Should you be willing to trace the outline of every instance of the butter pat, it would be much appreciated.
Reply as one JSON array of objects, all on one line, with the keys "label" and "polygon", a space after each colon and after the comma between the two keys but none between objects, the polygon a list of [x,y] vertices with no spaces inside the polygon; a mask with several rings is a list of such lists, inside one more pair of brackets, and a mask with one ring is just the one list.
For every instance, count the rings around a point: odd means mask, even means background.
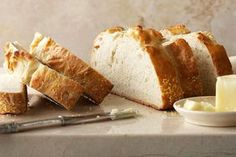
[{"label": "butter pat", "polygon": [[198,111],[202,110],[202,106],[201,103],[195,101],[187,100],[185,101],[187,102],[185,102],[183,107],[188,110],[197,111]]},{"label": "butter pat", "polygon": [[216,111],[219,112],[236,111],[236,75],[225,75],[227,76],[222,76],[217,78],[216,89]]},{"label": "butter pat", "polygon": [[183,107],[184,108],[188,110],[195,111],[199,111],[214,112],[215,110],[215,109],[213,105],[207,102],[198,102],[190,100],[186,100]]}]

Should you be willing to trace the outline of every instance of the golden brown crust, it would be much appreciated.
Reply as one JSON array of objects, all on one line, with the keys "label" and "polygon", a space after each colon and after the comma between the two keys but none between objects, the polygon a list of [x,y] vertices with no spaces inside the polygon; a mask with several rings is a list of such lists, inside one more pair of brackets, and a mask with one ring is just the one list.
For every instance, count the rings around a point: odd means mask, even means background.
[{"label": "golden brown crust", "polygon": [[168,27],[167,30],[169,30],[173,35],[186,34],[187,34],[191,32],[186,26],[182,24],[178,24],[178,25]]},{"label": "golden brown crust", "polygon": [[[72,80],[67,77],[62,75],[54,70],[51,69],[45,65],[42,64],[25,51],[16,49],[14,50],[8,50],[6,46],[5,53],[5,54],[9,55],[6,58],[6,62],[11,66],[7,69],[13,67],[12,72],[14,73],[15,69],[16,68],[20,68],[22,72],[14,74],[19,75],[23,75],[25,76],[20,76],[18,77],[22,80],[19,80],[25,83],[29,86],[48,96],[49,97],[66,108],[66,109],[71,110],[76,104],[82,94],[84,90],[82,86],[77,82]],[[17,64],[21,62],[25,62],[25,66],[20,65],[22,64]],[[21,55],[19,57],[19,51]],[[28,93],[24,93],[25,96]],[[16,65],[16,66],[12,66],[12,65]]]},{"label": "golden brown crust", "polygon": [[173,57],[176,67],[177,71],[178,69],[179,78],[181,85],[182,88],[184,93],[184,97],[186,97],[199,96],[203,94],[203,89],[202,84],[200,80],[199,72],[197,67],[196,60],[194,56],[190,46],[188,44],[184,39],[179,39],[174,42],[166,46],[166,48],[169,54]]},{"label": "golden brown crust", "polygon": [[27,101],[28,103],[27,95],[25,95],[26,91],[26,87],[27,86],[23,85],[22,90],[23,91],[14,93],[6,92],[0,92],[0,114],[21,114],[27,111]]},{"label": "golden brown crust", "polygon": [[207,48],[209,52],[212,59],[213,63],[215,67],[216,72],[218,76],[226,75],[231,74],[233,73],[232,68],[232,66],[230,62],[225,49],[222,45],[218,44],[212,40],[202,33],[198,33],[198,38]]},{"label": "golden brown crust", "polygon": [[[7,42],[4,46],[4,52],[3,50],[4,54],[5,60],[7,64],[8,69],[11,71],[13,71],[13,69],[15,69],[19,60],[23,60],[23,59],[28,61],[33,60],[33,58],[30,54],[23,52],[25,51],[19,50],[16,51],[12,49],[14,47],[10,46],[13,44],[9,42]],[[12,57],[12,51],[14,51],[14,57]]]},{"label": "golden brown crust", "polygon": [[179,82],[178,79],[175,69],[173,66],[173,65],[166,54],[164,53],[162,49],[158,47],[146,46],[146,50],[149,54],[152,62],[156,71],[159,81],[162,95],[163,105],[158,109],[172,109],[173,107],[173,103],[178,100],[182,98],[183,98],[183,92]]},{"label": "golden brown crust", "polygon": [[105,32],[111,33],[120,32],[126,30],[124,28],[119,26],[116,26],[105,30]]},{"label": "golden brown crust", "polygon": [[67,49],[64,48],[58,44],[53,40],[50,37],[49,39],[46,46],[44,47],[42,51],[38,53],[33,51],[36,49],[32,49],[31,54],[32,54],[41,61],[45,64],[46,64],[53,69],[65,75],[78,82],[85,90],[85,94],[92,99],[97,103],[101,103],[106,95],[109,94],[113,86],[109,80],[108,80],[95,70]]},{"label": "golden brown crust", "polygon": [[40,66],[34,73],[29,84],[29,86],[50,97],[57,102],[62,105],[67,109],[69,110],[73,109],[83,92],[83,89],[77,82],[70,79],[66,77],[64,77],[55,71],[48,68],[49,67],[44,66]]},{"label": "golden brown crust", "polygon": [[151,46],[155,46],[160,44],[162,42],[163,38],[163,37],[160,32],[159,32],[154,29],[149,28],[145,29],[141,26],[135,26],[137,27],[130,28],[128,31],[129,35],[136,40],[140,42],[143,46],[147,46],[147,45]]}]

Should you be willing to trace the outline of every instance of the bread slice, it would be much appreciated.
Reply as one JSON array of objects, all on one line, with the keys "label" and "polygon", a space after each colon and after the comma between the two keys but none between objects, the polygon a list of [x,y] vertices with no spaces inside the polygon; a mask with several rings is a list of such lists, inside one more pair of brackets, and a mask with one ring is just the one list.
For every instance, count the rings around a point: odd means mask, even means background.
[{"label": "bread slice", "polygon": [[43,63],[47,65],[51,68],[65,75],[78,82],[82,86],[84,87],[85,91],[85,95],[93,100],[98,104],[102,102],[105,96],[109,94],[113,86],[109,80],[104,77],[99,73],[67,49],[64,48],[57,43],[52,39],[49,37],[45,37],[38,33],[36,33],[30,47],[30,54],[31,54]]},{"label": "bread slice", "polygon": [[186,98],[188,97],[199,96],[203,95],[203,88],[202,83],[200,79],[199,70],[198,70],[195,56],[194,56],[190,46],[188,44],[184,39],[178,39],[172,42],[169,41],[162,44],[166,49],[173,63],[176,68],[179,79],[184,93],[184,97]]},{"label": "bread slice", "polygon": [[25,85],[18,82],[10,75],[3,73],[1,73],[0,76],[0,114],[21,114],[27,111],[27,104],[28,100],[27,95],[27,89]]},{"label": "bread slice", "polygon": [[[173,27],[166,29],[160,31],[162,34],[166,39],[168,41],[172,42],[177,40],[178,39],[183,39],[188,43],[191,48],[193,53],[196,58],[197,63],[197,67],[199,70],[200,78],[203,85],[203,94],[206,95],[215,95],[215,85],[217,76],[232,74],[232,67],[231,65],[228,57],[226,51],[223,46],[217,43],[214,38],[210,33],[204,32],[194,32],[190,33],[188,29],[184,26],[181,27],[177,26],[178,27]],[[181,29],[177,32],[176,29]],[[173,33],[172,30],[176,30]]]},{"label": "bread slice", "polygon": [[13,43],[7,43],[4,50],[5,54],[5,65],[10,72],[12,72],[13,76],[18,80],[27,85],[37,90],[63,106],[70,111],[75,106],[78,100],[84,91],[82,86],[77,82],[72,80],[67,77],[60,74],[54,70],[51,69],[37,60],[28,53],[17,43],[11,44]]},{"label": "bread slice", "polygon": [[152,29],[144,29],[141,27],[137,27],[126,29],[120,27],[116,27],[107,30],[101,33],[96,37],[91,57],[91,65],[109,79],[115,85],[112,92],[131,100],[151,106],[157,109],[170,109],[175,101],[183,97],[183,93],[176,70],[169,57],[161,45],[162,37],[160,33]]}]

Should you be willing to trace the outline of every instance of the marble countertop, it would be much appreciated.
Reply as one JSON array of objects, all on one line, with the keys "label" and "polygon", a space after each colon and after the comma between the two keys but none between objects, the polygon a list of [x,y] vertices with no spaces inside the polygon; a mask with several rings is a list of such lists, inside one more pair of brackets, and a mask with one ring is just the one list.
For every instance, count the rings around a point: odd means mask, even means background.
[{"label": "marble countertop", "polygon": [[102,111],[109,111],[114,108],[124,108],[131,107],[137,109],[142,115],[134,119],[130,119],[117,121],[97,123],[63,127],[56,127],[13,134],[8,134],[0,135],[0,156],[23,156],[27,157],[36,156],[50,156],[54,157],[63,156],[95,156],[99,157],[112,156],[116,157],[123,156],[137,157],[146,156],[150,157],[157,156],[207,156],[211,155],[218,156],[235,156],[236,152],[235,146],[236,144],[236,127],[219,128],[215,127],[204,127],[192,125],[184,122],[184,119],[175,112],[158,111],[127,100],[114,95],[109,95],[99,107],[91,104],[85,100],[81,100],[78,106],[74,112],[69,112],[54,104],[39,95],[31,95],[30,102],[31,106],[29,111],[25,114],[20,116],[0,116],[0,123],[12,121],[23,121],[44,118],[54,117],[60,115],[71,115],[77,113],[84,113]]}]

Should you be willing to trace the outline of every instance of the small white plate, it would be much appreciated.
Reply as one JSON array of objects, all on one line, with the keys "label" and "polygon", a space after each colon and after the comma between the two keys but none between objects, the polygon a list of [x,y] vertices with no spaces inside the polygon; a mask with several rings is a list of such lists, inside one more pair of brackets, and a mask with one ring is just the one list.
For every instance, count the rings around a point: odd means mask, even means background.
[{"label": "small white plate", "polygon": [[215,105],[215,96],[205,96],[203,97],[194,97],[190,98],[182,99],[174,103],[174,107],[177,112],[181,115],[183,116],[186,121],[187,122],[198,125],[209,126],[221,126],[219,127],[226,126],[236,126],[236,112],[215,112],[197,111],[191,111],[183,108],[183,105],[187,99],[195,101],[200,102],[202,101],[212,103],[210,104]]}]

